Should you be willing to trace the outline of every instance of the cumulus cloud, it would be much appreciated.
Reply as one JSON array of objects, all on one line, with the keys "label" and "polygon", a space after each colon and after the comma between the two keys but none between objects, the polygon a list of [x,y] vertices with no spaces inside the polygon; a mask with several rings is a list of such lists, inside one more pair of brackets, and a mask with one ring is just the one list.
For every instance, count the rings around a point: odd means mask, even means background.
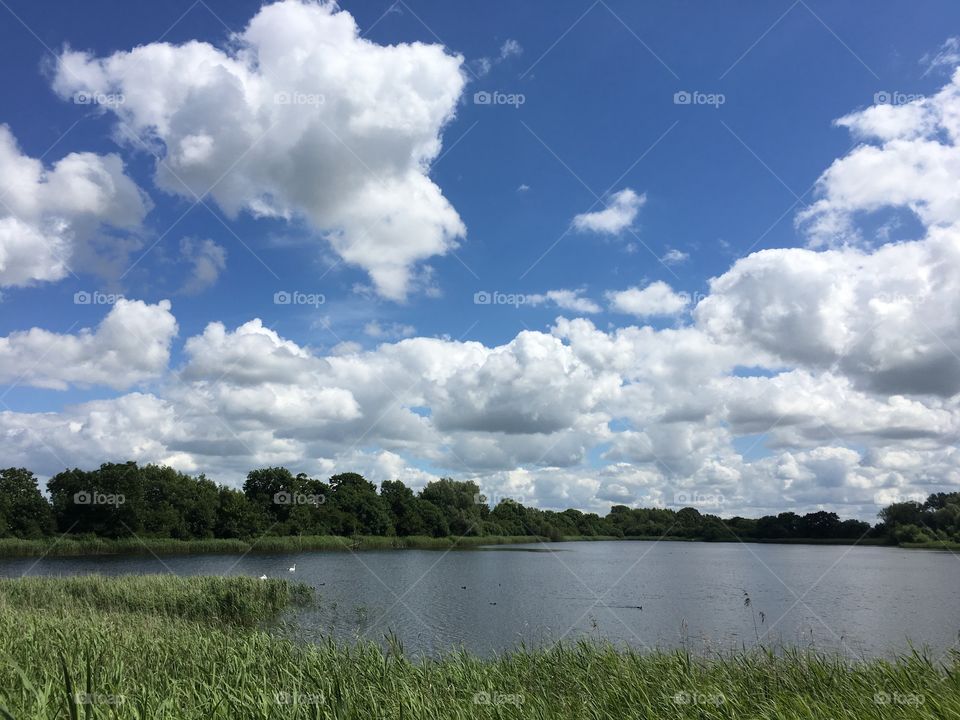
[{"label": "cumulus cloud", "polygon": [[611,308],[617,312],[636,316],[642,318],[654,316],[666,316],[679,314],[686,309],[690,301],[689,297],[676,292],[666,283],[662,281],[656,281],[643,288],[631,288],[621,291],[616,291],[607,293]]},{"label": "cumulus cloud", "polygon": [[630,188],[625,188],[612,196],[606,207],[602,210],[579,214],[574,217],[572,224],[574,229],[578,231],[612,235],[616,235],[630,227],[635,220],[640,210],[646,201],[646,195],[638,194]]},{"label": "cumulus cloud", "polygon": [[124,262],[127,252],[138,244],[129,234],[126,242],[116,237],[106,243],[103,233],[105,227],[120,231],[136,231],[150,207],[149,201],[124,171],[123,163],[117,155],[98,155],[91,153],[70,153],[47,170],[42,162],[21,152],[9,127],[0,124],[0,286],[23,286],[64,279],[72,270],[105,271],[104,264]]},{"label": "cumulus cloud", "polygon": [[[62,461],[95,464],[104,459],[158,461],[237,483],[251,466],[278,463],[320,474],[356,467],[378,481],[399,476],[419,486],[441,473],[474,479],[488,492],[507,494],[547,507],[573,506],[605,512],[610,503],[672,506],[677,497],[722,496],[726,504],[706,512],[738,512],[814,508],[827,503],[846,513],[872,516],[879,490],[902,493],[960,480],[960,456],[952,451],[960,414],[953,398],[885,396],[859,389],[851,380],[833,372],[792,371],[757,377],[736,377],[731,370],[758,358],[693,326],[657,330],[648,326],[601,331],[587,319],[559,320],[549,333],[526,331],[502,346],[417,337],[380,345],[369,352],[356,347],[324,355],[290,341],[255,319],[232,330],[217,322],[186,341],[182,366],[152,394],[136,393],[69,407],[58,413],[1,413],[0,425],[11,460],[52,473]],[[735,436],[763,433],[773,454],[748,462],[733,446]],[[591,470],[585,465],[592,449],[607,463]],[[419,470],[424,464],[438,469],[436,473]]]},{"label": "cumulus cloud", "polygon": [[809,235],[811,246],[835,246],[871,242],[873,238],[864,238],[857,223],[859,216],[883,209],[903,209],[913,213],[922,224],[929,228],[954,226],[960,221],[960,190],[956,181],[960,174],[960,71],[958,67],[950,83],[933,96],[919,98],[903,104],[878,104],[846,116],[836,121],[864,142],[845,156],[835,161],[819,179],[817,184],[818,200],[797,216],[798,223]]},{"label": "cumulus cloud", "polygon": [[[369,351],[348,341],[325,353],[285,337],[256,318],[233,328],[215,321],[183,344],[182,360],[146,392],[135,392],[43,413],[0,412],[0,430],[9,462],[55,472],[62,460],[92,466],[106,459],[156,461],[237,483],[250,467],[275,463],[318,474],[358,468],[377,481],[399,476],[417,487],[442,473],[476,480],[488,494],[517,497],[544,507],[575,507],[606,512],[610,504],[677,506],[699,496],[714,499],[700,509],[725,515],[827,509],[872,520],[887,498],[960,488],[960,327],[960,233],[951,194],[960,186],[960,171],[952,158],[957,119],[956,79],[933,97],[890,108],[870,107],[840,121],[865,140],[823,175],[817,202],[800,220],[811,235],[810,247],[764,250],[742,258],[710,282],[709,293],[690,314],[661,330],[648,324],[599,327],[587,317],[560,317],[547,332],[524,331],[500,344],[418,337],[393,340],[392,326],[371,322],[367,333],[385,340]],[[98,329],[71,336],[35,330],[2,339],[0,367],[8,378],[36,364],[26,381],[46,387],[115,382],[122,387],[162,374],[175,326],[167,305],[119,304]],[[611,309],[640,318],[682,314],[690,300],[661,281],[608,294]],[[862,214],[891,209],[915,213],[923,235],[910,241],[863,237]],[[152,353],[134,353],[108,322],[113,313],[139,312],[125,321],[161,339]],[[596,308],[581,290],[555,290],[538,297],[538,302],[585,315]],[[207,144],[196,140],[187,154],[203,157]],[[617,225],[607,214],[593,229]]]},{"label": "cumulus cloud", "polygon": [[949,397],[960,391],[960,330],[954,321],[960,311],[960,232],[952,229],[934,229],[926,240],[885,245],[870,252],[852,248],[819,252],[800,248],[761,251],[739,261],[727,272],[711,281],[710,293],[695,309],[698,324],[725,342],[740,343],[779,359],[782,365],[836,370],[856,380],[861,386],[886,394],[932,394]]},{"label": "cumulus cloud", "polygon": [[305,218],[344,261],[368,272],[380,295],[399,301],[409,292],[415,266],[431,257],[445,254],[466,234],[463,222],[428,174],[430,162],[440,153],[442,129],[452,118],[465,83],[461,57],[448,54],[442,46],[417,43],[382,46],[361,37],[353,17],[330,2],[287,0],[263,7],[224,50],[197,40],[180,45],[153,43],[101,58],[69,49],[60,56],[53,88],[65,98],[79,91],[122,94],[125,102],[108,106],[122,120],[124,133],[132,132],[160,153],[155,180],[163,190],[193,199],[208,193],[230,218],[244,210],[258,217]]},{"label": "cumulus cloud", "polygon": [[15,332],[0,339],[0,381],[62,390],[73,384],[86,386],[101,385],[117,389],[123,389],[158,376],[166,370],[169,359],[171,342],[177,331],[177,325],[167,300],[152,305],[120,298],[96,329],[84,329],[76,334],[58,334],[39,328]]}]

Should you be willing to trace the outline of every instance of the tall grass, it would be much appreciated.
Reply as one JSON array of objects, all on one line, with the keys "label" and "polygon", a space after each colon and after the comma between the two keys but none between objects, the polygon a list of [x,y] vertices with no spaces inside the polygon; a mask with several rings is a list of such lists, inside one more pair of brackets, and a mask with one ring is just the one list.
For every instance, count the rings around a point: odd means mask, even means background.
[{"label": "tall grass", "polygon": [[[543,651],[521,650],[486,661],[458,651],[438,660],[411,661],[395,639],[383,649],[374,645],[305,644],[240,623],[225,625],[195,619],[204,615],[179,604],[164,605],[158,579],[146,580],[146,592],[135,593],[131,578],[96,582],[126,586],[119,590],[73,585],[70,591],[51,587],[2,585],[4,604],[0,609],[0,703],[15,720],[50,720],[68,717],[186,720],[276,718],[484,720],[488,718],[701,719],[868,720],[886,718],[911,720],[960,717],[960,677],[957,654],[945,660],[945,666],[916,653],[893,662],[877,661],[850,664],[839,658],[796,653],[778,656],[763,651],[702,660],[680,652],[644,654],[608,645],[570,644]],[[223,586],[254,594],[261,585],[243,578],[217,579],[193,578],[184,586],[171,585],[173,594],[188,593],[203,606],[220,604]],[[86,611],[62,612],[75,590]]]},{"label": "tall grass", "polygon": [[337,536],[267,536],[250,541],[231,539],[186,540],[162,538],[128,538],[116,539],[67,537],[31,540],[0,538],[0,557],[57,557],[99,555],[128,555],[245,554],[251,552],[288,552],[311,551],[411,549],[447,549],[454,546],[464,548],[495,544],[540,542],[546,539],[530,536],[453,537],[437,538],[423,536],[393,537],[373,536],[341,537]]},{"label": "tall grass", "polygon": [[113,613],[142,614],[200,622],[249,626],[275,617],[289,605],[309,602],[313,592],[306,584],[276,580],[261,580],[245,577],[180,577],[169,575],[131,575],[119,577],[86,575],[71,577],[28,577],[16,579],[0,579],[0,612],[5,613],[21,610],[40,611],[50,615],[69,616]]}]

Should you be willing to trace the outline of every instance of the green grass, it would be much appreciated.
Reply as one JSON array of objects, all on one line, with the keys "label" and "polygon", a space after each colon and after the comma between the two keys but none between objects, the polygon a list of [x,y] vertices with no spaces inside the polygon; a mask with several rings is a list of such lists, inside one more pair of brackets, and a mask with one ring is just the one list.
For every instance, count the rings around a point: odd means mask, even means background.
[{"label": "green grass", "polygon": [[127,538],[123,539],[75,538],[67,537],[30,540],[6,538],[0,540],[0,557],[59,557],[101,555],[140,555],[245,554],[249,552],[290,552],[313,551],[378,550],[413,548],[424,549],[447,549],[453,546],[464,548],[486,545],[541,542],[546,539],[532,536],[504,536],[435,538],[423,536],[395,537],[371,536],[348,537],[332,536],[267,536],[249,542],[234,539],[184,540],[161,538]]},{"label": "green grass", "polygon": [[911,549],[930,549],[937,550],[960,551],[960,542],[935,540],[921,543],[901,543],[900,547]]},{"label": "green grass", "polygon": [[[413,661],[394,640],[383,649],[373,645],[302,644],[289,637],[250,626],[249,619],[271,619],[298,590],[285,581],[261,582],[243,578],[124,578],[17,580],[0,583],[0,706],[3,719],[120,718],[183,720],[280,718],[482,720],[489,718],[697,719],[858,720],[894,718],[907,720],[960,717],[960,656],[953,654],[942,666],[916,653],[893,662],[875,661],[851,664],[838,657],[796,653],[779,656],[760,651],[710,659],[696,658],[681,652],[645,654],[598,644],[570,644],[544,651],[522,650],[486,661],[460,652],[435,660]],[[248,609],[236,613],[233,599],[247,596]]]},{"label": "green grass", "polygon": [[118,577],[86,575],[70,577],[32,577],[0,580],[0,613],[26,610],[65,615],[116,613],[138,613],[179,619],[225,624],[250,626],[277,616],[292,603],[303,604],[312,600],[313,590],[305,584],[276,580],[260,580],[244,577],[178,577],[170,575],[134,575]]}]

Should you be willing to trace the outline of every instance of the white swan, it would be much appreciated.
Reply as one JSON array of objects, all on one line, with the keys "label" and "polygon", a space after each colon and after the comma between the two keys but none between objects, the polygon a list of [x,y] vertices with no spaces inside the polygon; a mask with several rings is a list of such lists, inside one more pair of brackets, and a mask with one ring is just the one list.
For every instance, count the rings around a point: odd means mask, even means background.
[{"label": "white swan", "polygon": [[296,564],[293,565],[293,566],[289,568],[289,572],[293,573],[294,572],[296,571]]},{"label": "white swan", "polygon": [[264,574],[259,577],[260,580],[266,580],[268,579],[267,575]]}]

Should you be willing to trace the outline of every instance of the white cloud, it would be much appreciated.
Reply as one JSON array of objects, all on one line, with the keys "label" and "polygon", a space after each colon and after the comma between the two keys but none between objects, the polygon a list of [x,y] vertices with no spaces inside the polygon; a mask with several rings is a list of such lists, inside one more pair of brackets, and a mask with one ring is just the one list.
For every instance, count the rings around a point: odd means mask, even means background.
[{"label": "white cloud", "polygon": [[519,42],[513,39],[508,39],[500,46],[499,53],[496,57],[482,57],[476,60],[471,63],[474,69],[474,73],[477,78],[485,77],[498,65],[511,58],[523,54],[523,49]]},{"label": "white cloud", "polygon": [[615,235],[630,227],[635,220],[640,209],[646,203],[646,196],[638,194],[630,188],[626,188],[612,195],[608,205],[602,210],[579,214],[573,218],[573,227],[579,231],[590,232]]},{"label": "white cloud", "polygon": [[679,264],[689,260],[689,254],[674,248],[670,248],[661,258],[661,261],[668,265]]},{"label": "white cloud", "polygon": [[192,238],[182,238],[180,248],[181,258],[190,264],[191,268],[183,286],[180,291],[187,294],[196,294],[214,285],[226,266],[227,253],[224,247],[209,239],[204,239],[199,241]]},{"label": "white cloud", "polygon": [[850,129],[858,138],[877,144],[862,143],[844,157],[836,160],[818,181],[818,200],[797,217],[799,225],[809,234],[811,246],[838,246],[854,243],[871,242],[873,238],[863,238],[857,224],[859,216],[885,209],[904,209],[910,211],[927,227],[946,227],[960,223],[960,189],[956,180],[960,175],[960,75],[959,68],[950,83],[933,96],[898,105],[877,105],[841,118],[837,124]]},{"label": "white cloud", "polygon": [[607,293],[607,297],[613,310],[621,313],[633,315],[642,318],[653,316],[666,316],[679,314],[685,310],[689,304],[689,297],[675,292],[668,284],[662,281],[656,281],[641,289],[635,287],[624,290]]},{"label": "white cloud", "polygon": [[[705,511],[728,515],[825,509],[872,519],[884,498],[960,488],[960,327],[960,228],[949,199],[960,184],[960,171],[951,158],[960,110],[952,84],[932,98],[891,110],[867,109],[841,121],[869,142],[839,160],[825,173],[817,206],[803,218],[816,245],[818,229],[839,228],[857,244],[820,237],[831,249],[772,249],[741,258],[715,279],[688,321],[661,330],[649,325],[599,328],[587,318],[559,318],[549,332],[524,331],[499,345],[420,337],[381,342],[372,350],[346,342],[323,354],[253,320],[234,328],[213,322],[183,345],[182,363],[152,385],[152,394],[137,392],[44,413],[0,412],[0,434],[8,462],[51,472],[67,463],[93,466],[105,460],[159,461],[236,483],[250,467],[277,463],[320,474],[353,467],[377,480],[399,476],[417,487],[439,474],[475,479],[488,493],[508,494],[545,507],[577,507],[605,512],[611,503],[669,506],[680,493],[724,497],[724,502]],[[162,374],[176,327],[167,305],[119,304],[97,330],[62,336],[37,329],[5,337],[0,345],[0,372],[45,387],[102,383],[125,387]],[[661,281],[607,295],[612,308],[641,318],[682,313],[689,299]],[[922,237],[907,243],[861,238],[861,213],[902,208],[914,213],[924,228]],[[554,290],[535,297],[539,302],[586,314],[597,306],[579,290]],[[880,167],[918,182],[905,188],[865,170],[872,156]],[[142,330],[155,349],[145,354],[121,331],[126,324]],[[408,330],[373,321],[367,329],[381,340]],[[190,158],[203,157],[210,144],[200,139],[187,144]],[[738,438],[751,438],[752,449],[740,453]]]},{"label": "white cloud", "polygon": [[503,60],[514,56],[518,56],[523,53],[523,49],[519,42],[513,39],[507,39],[500,48],[500,59]]},{"label": "white cloud", "polygon": [[934,229],[927,240],[881,246],[872,252],[851,248],[818,252],[804,249],[765,250],[738,261],[729,271],[711,281],[710,294],[698,304],[695,312],[698,324],[725,342],[739,343],[778,358],[782,365],[822,369],[835,368],[874,391],[891,394],[935,394],[949,397],[960,391],[960,330],[954,321],[960,312],[960,230]]},{"label": "white cloud", "polygon": [[[748,379],[730,375],[735,365],[754,359],[741,347],[723,344],[697,328],[627,327],[604,333],[586,319],[560,320],[551,334],[525,331],[508,343],[490,348],[475,342],[412,338],[365,351],[355,346],[320,356],[252,320],[232,331],[215,322],[185,343],[184,365],[174,381],[160,384],[154,395],[138,393],[69,407],[58,413],[0,413],[0,432],[6,439],[9,461],[53,472],[64,462],[93,465],[106,459],[169,462],[183,469],[237,482],[251,466],[278,463],[320,474],[353,467],[378,480],[399,476],[419,486],[439,473],[476,479],[485,490],[518,496],[546,507],[573,506],[605,512],[611,502],[670,505],[677,492],[723,495],[727,504],[711,511],[733,512],[812,509],[825,503],[847,514],[873,515],[876,492],[894,487],[901,493],[933,485],[960,484],[960,454],[952,450],[960,421],[957,401],[877,395],[860,389],[839,374],[798,371]],[[735,435],[765,433],[775,454],[752,461],[743,459],[731,444]],[[602,447],[606,466],[587,466],[590,450]],[[844,447],[839,438],[869,449]],[[416,469],[419,464],[437,468],[435,473]],[[98,335],[98,348],[109,342]]]},{"label": "white cloud", "polygon": [[413,268],[429,258],[447,253],[466,232],[460,217],[428,175],[429,164],[441,151],[441,130],[452,117],[465,83],[461,57],[448,54],[442,46],[417,43],[382,46],[360,37],[353,17],[333,4],[290,0],[263,7],[225,51],[198,41],[177,45],[153,43],[101,58],[69,50],[62,54],[53,84],[64,98],[78,91],[121,93],[125,100],[108,108],[162,155],[155,180],[162,189],[191,198],[208,193],[231,218],[243,210],[257,216],[308,219],[343,260],[368,272],[380,294],[399,301],[410,291]]},{"label": "white cloud", "polygon": [[123,389],[160,375],[166,370],[169,359],[171,341],[178,331],[169,301],[162,301],[155,305],[121,299],[117,302],[95,330],[85,329],[76,334],[57,334],[38,328],[13,333],[0,339],[0,381],[56,389],[66,389],[70,384],[107,386],[116,389]]},{"label": "white cloud", "polygon": [[527,296],[527,303],[536,306],[544,304],[551,304],[562,309],[578,313],[598,313],[603,309],[594,301],[583,296],[584,290],[580,289],[573,290],[567,289],[549,290],[543,294],[533,294]]},{"label": "white cloud", "polygon": [[74,270],[102,271],[104,263],[123,262],[130,247],[115,238],[109,242],[112,258],[103,255],[101,232],[105,225],[121,231],[136,231],[150,207],[149,201],[126,174],[119,156],[88,153],[70,153],[47,170],[41,161],[25,155],[21,152],[9,127],[0,124],[0,286],[23,286],[62,279]]},{"label": "white cloud", "polygon": [[416,328],[409,324],[397,323],[382,324],[377,321],[371,321],[364,326],[364,334],[375,339],[396,339],[410,337],[416,333]]},{"label": "white cloud", "polygon": [[921,64],[926,65],[926,74],[938,68],[946,67],[952,70],[960,65],[960,37],[953,36],[947,39],[934,55],[925,55],[921,60]]}]

